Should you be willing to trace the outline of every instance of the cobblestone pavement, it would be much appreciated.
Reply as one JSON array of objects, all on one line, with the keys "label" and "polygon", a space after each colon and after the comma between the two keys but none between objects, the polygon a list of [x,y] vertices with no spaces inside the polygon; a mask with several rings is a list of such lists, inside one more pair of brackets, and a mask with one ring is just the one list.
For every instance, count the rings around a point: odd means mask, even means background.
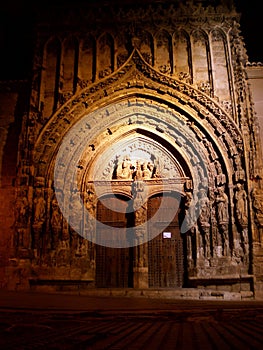
[{"label": "cobblestone pavement", "polygon": [[263,303],[252,301],[246,302],[173,300],[138,298],[102,298],[67,295],[6,293],[0,292],[0,349],[59,349],[89,349],[93,350],[115,349],[125,349],[129,350],[146,349],[156,350],[183,349],[187,350],[194,349],[220,349],[224,350],[231,349],[263,349]]}]

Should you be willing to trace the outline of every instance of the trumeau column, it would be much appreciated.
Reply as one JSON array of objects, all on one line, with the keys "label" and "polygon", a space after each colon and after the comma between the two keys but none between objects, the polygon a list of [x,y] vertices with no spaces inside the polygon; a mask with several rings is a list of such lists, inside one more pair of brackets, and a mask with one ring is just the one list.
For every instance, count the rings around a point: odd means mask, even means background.
[{"label": "trumeau column", "polygon": [[147,186],[143,181],[138,179],[134,183],[132,188],[134,200],[133,199],[134,219],[134,238],[135,240],[134,245],[135,245],[134,249],[135,253],[134,260],[134,266],[133,270],[134,274],[134,288],[148,288],[148,243],[141,243],[146,240],[144,238],[147,233],[147,206],[146,197],[145,186]]}]

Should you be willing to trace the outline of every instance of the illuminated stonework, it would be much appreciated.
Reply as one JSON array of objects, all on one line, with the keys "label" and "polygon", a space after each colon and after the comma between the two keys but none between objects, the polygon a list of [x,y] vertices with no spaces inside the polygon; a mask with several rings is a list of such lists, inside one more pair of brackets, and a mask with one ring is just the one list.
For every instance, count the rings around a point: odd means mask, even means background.
[{"label": "illuminated stonework", "polygon": [[[261,204],[261,158],[253,108],[243,62],[246,55],[238,27],[239,18],[235,10],[224,5],[215,8],[175,1],[174,5],[142,4],[141,8],[111,8],[110,20],[106,9],[98,12],[96,8],[86,8],[80,16],[72,10],[70,28],[66,11],[55,17],[48,31],[39,22],[34,60],[30,107],[22,128],[18,173],[16,181],[16,219],[11,260],[18,266],[8,268],[7,285],[14,278],[26,260],[22,288],[49,280],[82,281],[93,287],[138,288],[178,288],[199,287],[207,290],[232,291],[244,297],[254,297],[254,287],[263,294],[263,287],[254,268],[261,251],[263,219]],[[96,22],[96,26],[87,28],[85,18],[89,18],[89,25]],[[111,239],[108,233],[116,230],[116,235]],[[164,206],[158,211],[162,198]],[[113,244],[125,241],[124,246]],[[150,218],[157,214],[155,222]]]}]

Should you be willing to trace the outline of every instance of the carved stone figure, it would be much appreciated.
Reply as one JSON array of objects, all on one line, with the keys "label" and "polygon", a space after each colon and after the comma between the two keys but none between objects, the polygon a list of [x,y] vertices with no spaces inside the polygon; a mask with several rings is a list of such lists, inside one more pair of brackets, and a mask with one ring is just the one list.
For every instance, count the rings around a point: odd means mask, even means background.
[{"label": "carved stone figure", "polygon": [[194,249],[193,245],[193,241],[195,237],[196,229],[195,207],[192,202],[193,201],[193,197],[191,192],[185,192],[184,203],[184,221],[186,226],[187,232],[187,238],[186,236],[187,244],[187,255],[188,267],[192,267],[193,263],[194,253],[193,249]]},{"label": "carved stone figure", "polygon": [[143,175],[142,170],[141,162],[138,160],[136,163],[135,178],[133,179],[137,180],[141,180],[143,179]]},{"label": "carved stone figure", "polygon": [[89,237],[92,237],[93,234],[95,234],[96,228],[96,214],[97,198],[95,192],[94,185],[90,183],[87,187],[85,198],[85,202],[86,210],[84,213],[87,211],[86,222],[87,229]]},{"label": "carved stone figure", "polygon": [[61,233],[62,225],[62,221],[63,217],[59,207],[59,205],[55,195],[51,203],[51,218],[50,222],[52,233],[52,241],[53,249],[55,249],[57,248]]},{"label": "carved stone figure", "polygon": [[42,189],[38,187],[35,191],[35,198],[33,202],[33,226],[32,224],[34,234],[33,238],[34,248],[36,249],[40,247],[40,241],[42,230],[43,225],[45,221],[46,213],[46,202],[43,196]]},{"label": "carved stone figure", "polygon": [[217,193],[217,197],[216,195],[215,201],[217,208],[217,216],[219,225],[222,224],[228,223],[229,219],[228,208],[228,197],[226,194],[224,190],[224,187],[219,187]]},{"label": "carved stone figure", "polygon": [[228,224],[225,223],[220,225],[219,229],[222,236],[222,240],[223,252],[222,252],[224,256],[228,256],[229,252],[228,249],[229,245],[228,228]]},{"label": "carved stone figure", "polygon": [[29,216],[29,204],[26,193],[24,190],[18,198],[17,198],[15,210],[16,225],[17,227],[26,226],[28,222]]},{"label": "carved stone figure", "polygon": [[36,196],[33,202],[34,221],[33,222],[34,225],[41,225],[44,223],[45,219],[45,215],[46,207],[45,209],[46,202],[43,196],[42,191],[41,189],[36,189],[35,194]]},{"label": "carved stone figure", "polygon": [[245,190],[244,189],[242,184],[238,183],[236,186],[235,198],[236,214],[237,221],[240,226],[244,228],[245,227],[246,227],[248,223],[247,204],[247,194]]},{"label": "carved stone figure", "polygon": [[263,226],[263,196],[261,195],[259,190],[255,188],[252,192],[252,203],[255,214],[255,221],[258,227],[262,228]]},{"label": "carved stone figure", "polygon": [[69,205],[70,214],[69,219],[69,223],[71,227],[71,231],[74,232],[80,233],[82,229],[83,217],[83,206],[81,200],[79,191],[76,190],[72,192]]},{"label": "carved stone figure", "polygon": [[213,255],[214,257],[222,255],[220,250],[219,247],[221,244],[219,237],[219,233],[216,216],[216,209],[212,202],[211,205],[211,228],[212,234],[211,232],[212,238],[212,243]]},{"label": "carved stone figure", "polygon": [[71,241],[72,255],[73,253],[74,255],[78,248],[78,244],[79,234],[82,234],[83,228],[83,207],[79,192],[78,190],[74,190],[71,195],[70,200],[69,207],[70,213],[69,220]]},{"label": "carved stone figure", "polygon": [[142,166],[142,177],[145,179],[150,179],[152,177],[152,173],[149,168],[147,162],[144,162]]},{"label": "carved stone figure", "polygon": [[196,167],[199,178],[199,186],[206,188],[208,184],[208,180],[206,176],[205,175],[203,167],[199,164],[197,164]]},{"label": "carved stone figure", "polygon": [[145,184],[141,181],[137,181],[134,183],[133,190],[133,195],[134,197],[133,204],[135,219],[135,226],[140,225],[144,222],[145,222],[147,213],[146,212],[147,207],[147,203],[145,203],[146,198],[145,197],[144,188],[145,190]]},{"label": "carved stone figure", "polygon": [[86,200],[86,208],[91,216],[91,217],[95,218],[96,214],[95,215],[96,210],[96,206],[97,200],[95,192],[94,185],[93,184],[89,184],[86,191],[85,202]]},{"label": "carved stone figure", "polygon": [[215,183],[216,187],[222,186],[226,184],[226,178],[225,174],[223,174],[222,168],[220,163],[218,162],[216,162],[215,165],[217,172],[217,174],[215,178]]},{"label": "carved stone figure", "polygon": [[237,155],[234,159],[235,167],[236,169],[234,175],[234,181],[237,182],[241,182],[245,181],[245,172],[241,164],[241,161],[239,157]]},{"label": "carved stone figure", "polygon": [[117,179],[131,179],[132,177],[132,171],[131,167],[130,158],[127,156],[126,155],[120,165],[119,163],[117,166],[117,172],[116,170]]},{"label": "carved stone figure", "polygon": [[198,220],[201,226],[209,226],[210,216],[210,203],[205,190],[201,190],[200,193],[200,198],[198,203],[199,209],[199,215]]},{"label": "carved stone figure", "polygon": [[204,241],[205,249],[205,256],[206,258],[210,257],[210,202],[208,198],[204,189],[203,188],[200,192],[200,198],[198,203],[199,209],[198,213],[199,217],[198,218],[198,222],[200,227],[200,231],[202,235]]}]

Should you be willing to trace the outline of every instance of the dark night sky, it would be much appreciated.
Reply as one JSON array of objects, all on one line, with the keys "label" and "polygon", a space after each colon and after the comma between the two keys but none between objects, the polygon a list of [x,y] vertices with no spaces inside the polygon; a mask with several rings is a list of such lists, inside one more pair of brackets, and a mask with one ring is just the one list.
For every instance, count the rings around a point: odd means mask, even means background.
[{"label": "dark night sky", "polygon": [[[5,3],[1,2],[0,9],[0,34],[1,60],[0,65],[0,79],[20,79],[27,78],[29,74],[31,66],[31,49],[32,35],[31,26],[33,15],[32,7],[29,1],[10,0]],[[249,61],[254,62],[263,61],[263,46],[261,37],[262,33],[263,12],[261,9],[261,1],[257,0],[236,0],[238,9],[242,13],[241,22],[241,33],[245,40]],[[36,0],[34,6],[41,4],[41,0]]]}]

